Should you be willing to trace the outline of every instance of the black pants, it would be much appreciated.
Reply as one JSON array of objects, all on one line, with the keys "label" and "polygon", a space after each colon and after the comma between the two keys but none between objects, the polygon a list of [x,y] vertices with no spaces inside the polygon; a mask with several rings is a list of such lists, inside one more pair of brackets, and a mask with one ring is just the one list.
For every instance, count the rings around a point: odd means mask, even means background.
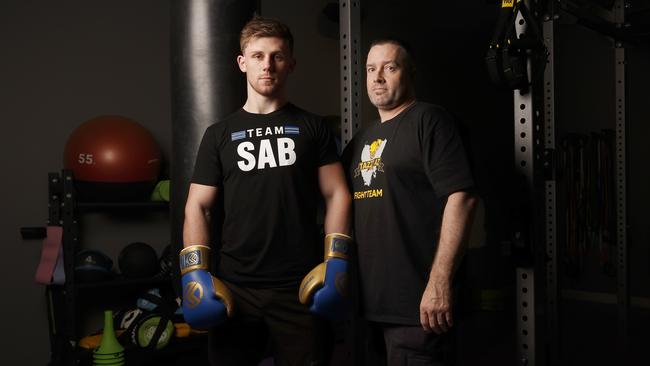
[{"label": "black pants", "polygon": [[455,335],[453,330],[441,335],[425,332],[421,326],[401,325],[373,322],[367,322],[367,327],[365,327],[366,337],[365,351],[363,357],[363,365],[371,366],[449,366],[455,364]]},{"label": "black pants", "polygon": [[233,316],[224,324],[211,330],[209,336],[210,363],[215,366],[257,366],[263,358],[273,355],[275,366],[326,366],[331,355],[333,344],[333,337],[329,322],[311,314],[306,306],[298,302],[298,288],[260,289],[242,287],[223,281],[233,294],[235,307]]}]

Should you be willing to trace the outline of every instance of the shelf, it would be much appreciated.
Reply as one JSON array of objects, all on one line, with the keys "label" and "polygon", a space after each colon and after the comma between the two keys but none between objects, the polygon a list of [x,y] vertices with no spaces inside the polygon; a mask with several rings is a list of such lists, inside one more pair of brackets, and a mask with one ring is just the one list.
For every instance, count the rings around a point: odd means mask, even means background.
[{"label": "shelf", "polygon": [[[159,219],[164,215],[168,215],[170,207],[169,202],[147,201],[148,196],[139,194],[120,195],[122,201],[117,200],[109,191],[85,199],[79,192],[70,170],[64,170],[60,173],[48,173],[48,222],[60,225],[63,230],[62,244],[64,269],[68,280],[62,285],[47,285],[48,305],[48,318],[50,334],[51,360],[49,364],[59,366],[78,366],[92,363],[92,351],[74,348],[79,338],[79,332],[87,320],[83,316],[83,310],[99,306],[106,307],[110,304],[117,304],[136,299],[148,287],[158,287],[162,292],[173,291],[174,281],[174,272],[142,278],[127,278],[120,274],[114,274],[106,280],[79,282],[83,277],[74,276],[74,264],[81,240],[83,215],[87,213],[121,217],[118,223],[154,218]],[[186,343],[173,341],[163,350],[152,352],[147,349],[135,348],[127,352],[130,366],[167,365],[168,360],[159,358],[168,352],[174,352]],[[25,235],[39,236],[39,231],[26,228]],[[190,341],[185,347],[198,347],[198,343]],[[161,361],[152,364],[153,356]],[[98,196],[105,201],[92,200]]]},{"label": "shelf", "polygon": [[119,277],[106,281],[78,283],[75,285],[77,289],[96,289],[100,288],[104,289],[118,287],[133,286],[137,286],[157,284],[168,282],[171,282],[172,278],[169,274],[165,275],[157,275],[152,277],[142,278],[129,278]]},{"label": "shelf", "polygon": [[[78,282],[74,285],[77,289],[82,290],[87,289],[91,290],[100,288],[105,289],[117,287],[138,286],[159,284],[166,283],[171,283],[172,277],[168,274],[166,275],[158,275],[153,277],[129,279],[130,278],[117,277],[111,280],[94,282]],[[64,285],[51,284],[47,287],[63,287]]]},{"label": "shelf", "polygon": [[81,211],[99,211],[122,210],[128,209],[145,210],[164,210],[169,209],[169,202],[139,201],[132,202],[77,202],[76,207]]}]

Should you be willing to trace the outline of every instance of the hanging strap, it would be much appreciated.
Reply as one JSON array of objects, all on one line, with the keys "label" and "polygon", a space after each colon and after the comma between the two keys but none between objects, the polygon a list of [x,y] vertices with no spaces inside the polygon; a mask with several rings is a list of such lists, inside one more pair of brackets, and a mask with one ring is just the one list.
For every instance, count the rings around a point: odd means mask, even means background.
[{"label": "hanging strap", "polygon": [[40,261],[37,268],[35,276],[35,281],[42,284],[48,285],[52,283],[57,284],[63,284],[65,281],[65,274],[63,271],[63,254],[62,247],[63,231],[61,226],[48,226],[46,229],[46,236],[43,241]]}]

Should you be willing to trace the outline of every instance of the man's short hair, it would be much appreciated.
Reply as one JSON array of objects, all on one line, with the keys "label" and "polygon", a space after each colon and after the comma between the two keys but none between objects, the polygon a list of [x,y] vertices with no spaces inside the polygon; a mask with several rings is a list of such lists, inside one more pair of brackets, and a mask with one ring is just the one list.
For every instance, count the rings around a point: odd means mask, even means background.
[{"label": "man's short hair", "polygon": [[240,48],[242,55],[248,43],[254,38],[269,37],[276,37],[285,40],[291,53],[293,53],[293,36],[288,26],[276,19],[256,16],[246,23],[240,34]]},{"label": "man's short hair", "polygon": [[401,48],[401,61],[405,69],[410,77],[413,78],[415,74],[416,69],[415,64],[413,58],[413,50],[411,46],[405,41],[401,39],[395,38],[379,38],[372,41],[370,45],[370,49],[371,48],[378,45],[391,44]]}]

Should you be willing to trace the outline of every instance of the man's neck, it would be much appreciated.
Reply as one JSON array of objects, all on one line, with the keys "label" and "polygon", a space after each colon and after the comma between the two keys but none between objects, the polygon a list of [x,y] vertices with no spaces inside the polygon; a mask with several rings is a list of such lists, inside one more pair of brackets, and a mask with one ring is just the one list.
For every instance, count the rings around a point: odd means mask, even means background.
[{"label": "man's neck", "polygon": [[285,95],[269,97],[263,96],[256,93],[249,93],[246,102],[243,107],[246,112],[258,114],[268,114],[273,112],[279,109],[286,104],[288,100]]},{"label": "man's neck", "polygon": [[397,107],[390,109],[378,109],[379,114],[381,123],[392,119],[398,115],[414,103],[416,99],[412,98],[405,101]]}]

